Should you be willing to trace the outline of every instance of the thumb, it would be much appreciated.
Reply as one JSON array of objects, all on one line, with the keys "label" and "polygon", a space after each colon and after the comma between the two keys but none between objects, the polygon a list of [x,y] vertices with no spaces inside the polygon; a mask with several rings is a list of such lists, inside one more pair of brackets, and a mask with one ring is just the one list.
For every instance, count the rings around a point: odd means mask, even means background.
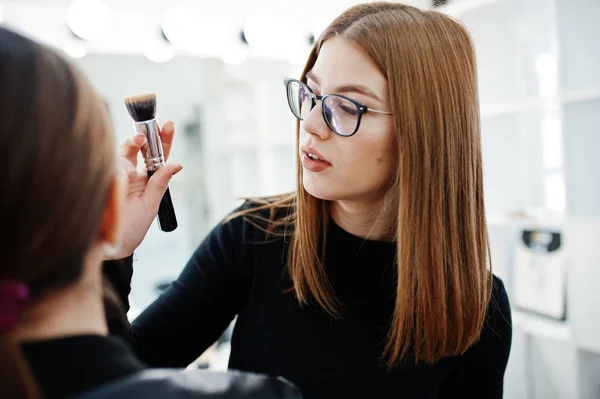
[{"label": "thumb", "polygon": [[168,164],[157,170],[150,178],[144,192],[144,198],[147,204],[153,212],[157,212],[162,198],[172,177],[180,171],[182,170],[183,166],[179,164]]}]

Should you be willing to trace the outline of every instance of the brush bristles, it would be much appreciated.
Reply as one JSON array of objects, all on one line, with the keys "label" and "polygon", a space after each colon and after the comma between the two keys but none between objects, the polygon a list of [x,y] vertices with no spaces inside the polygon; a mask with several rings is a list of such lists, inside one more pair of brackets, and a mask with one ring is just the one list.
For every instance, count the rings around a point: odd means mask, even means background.
[{"label": "brush bristles", "polygon": [[130,116],[137,122],[145,121],[150,120],[154,118],[156,114],[156,95],[152,93],[148,94],[145,94],[133,96],[125,98],[125,105]]}]

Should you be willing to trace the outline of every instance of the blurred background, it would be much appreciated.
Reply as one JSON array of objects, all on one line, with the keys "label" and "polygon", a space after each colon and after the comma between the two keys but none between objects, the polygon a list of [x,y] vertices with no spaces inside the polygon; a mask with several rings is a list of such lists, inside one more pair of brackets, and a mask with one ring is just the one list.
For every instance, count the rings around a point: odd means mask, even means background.
[{"label": "blurred background", "polygon": [[[600,44],[600,0],[459,0],[447,1],[415,0],[404,2],[423,8],[434,8],[457,17],[467,25],[475,41],[478,57],[486,199],[494,273],[504,280],[513,308],[514,340],[505,383],[505,398],[600,398]],[[283,77],[299,77],[311,44],[332,19],[356,0],[304,0],[300,2],[269,0],[0,0],[0,23],[60,49],[73,58],[103,96],[111,112],[118,141],[132,133],[132,123],[123,104],[123,97],[144,92],[157,93],[159,121],[174,120],[177,131],[176,143],[170,159],[185,165],[184,172],[175,177],[170,187],[180,226],[174,233],[163,233],[154,225],[136,254],[131,317],[149,304],[180,271],[200,241],[220,219],[241,202],[238,197],[282,193],[295,189],[294,119],[286,106]],[[227,335],[198,361],[199,367],[226,368],[228,348]]]}]

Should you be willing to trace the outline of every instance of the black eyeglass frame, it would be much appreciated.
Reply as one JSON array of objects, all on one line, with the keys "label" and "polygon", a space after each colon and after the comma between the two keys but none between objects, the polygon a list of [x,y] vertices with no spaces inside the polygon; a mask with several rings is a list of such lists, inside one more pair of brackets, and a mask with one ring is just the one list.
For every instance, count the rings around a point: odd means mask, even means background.
[{"label": "black eyeglass frame", "polygon": [[[318,95],[313,92],[307,84],[299,80],[290,78],[286,78],[283,82],[286,88],[286,95],[289,107],[291,112],[298,120],[303,121],[303,118],[295,112],[290,95],[290,85],[293,83],[297,83],[304,87],[308,96],[312,99],[312,105],[309,112],[313,110],[316,105],[316,101],[320,101],[321,105],[321,113],[327,125],[334,133],[344,137],[349,137],[355,134],[358,130],[362,119],[362,115],[368,112],[385,115],[394,115],[388,112],[370,108],[363,104],[351,98],[338,94],[332,94]],[[330,123],[326,117],[324,105],[325,100],[331,97],[336,97],[348,101],[356,106],[358,113],[356,126],[352,133],[348,134],[342,134],[336,131],[334,127]]]}]

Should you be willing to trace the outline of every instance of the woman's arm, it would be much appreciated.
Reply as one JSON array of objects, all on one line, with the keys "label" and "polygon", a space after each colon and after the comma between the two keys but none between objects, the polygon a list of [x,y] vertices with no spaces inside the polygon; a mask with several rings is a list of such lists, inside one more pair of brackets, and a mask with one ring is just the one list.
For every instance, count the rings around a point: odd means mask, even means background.
[{"label": "woman's arm", "polygon": [[[229,324],[245,299],[250,272],[242,270],[245,247],[244,243],[245,225],[243,218],[237,218],[215,227],[195,252],[177,280],[130,325],[125,315],[129,308],[128,298],[133,272],[133,260],[131,255],[143,239],[156,216],[161,198],[172,175],[182,168],[177,165],[167,165],[161,168],[149,180],[145,171],[137,169],[140,148],[146,139],[142,135],[126,138],[121,147],[121,158],[124,170],[127,174],[128,185],[126,199],[123,205],[121,241],[110,256],[123,259],[106,261],[103,268],[105,277],[115,290],[111,293],[110,287],[105,289],[106,313],[111,333],[119,335],[126,339],[140,358],[150,366],[159,367],[186,367],[217,339]],[[160,131],[166,159],[170,150],[175,132],[173,124],[167,122]],[[115,306],[115,302],[121,302],[121,306]]]},{"label": "woman's arm", "polygon": [[[218,339],[220,335],[227,327],[245,301],[249,285],[250,273],[242,269],[244,252],[242,236],[246,225],[241,217],[215,227],[195,252],[176,281],[135,320],[130,325],[115,323],[110,326],[111,333],[119,335],[128,340],[136,353],[144,362],[154,367],[185,367],[193,361]],[[128,298],[132,273],[132,257],[121,260],[104,262],[105,277],[109,279],[123,305],[121,312],[126,312],[129,307]]]},{"label": "woman's arm", "polygon": [[498,399],[503,397],[503,390],[504,376],[510,352],[512,337],[512,326],[509,300],[501,280],[495,277],[492,298],[489,306],[488,315],[480,341],[467,351],[456,367],[442,384],[439,393],[439,399],[454,398],[475,398]]},{"label": "woman's arm", "polygon": [[133,255],[126,258],[117,260],[108,260],[103,263],[103,298],[105,310],[105,315],[110,333],[121,337],[130,342],[130,325],[127,318],[127,313],[130,307],[129,300],[130,289],[133,272]]}]

